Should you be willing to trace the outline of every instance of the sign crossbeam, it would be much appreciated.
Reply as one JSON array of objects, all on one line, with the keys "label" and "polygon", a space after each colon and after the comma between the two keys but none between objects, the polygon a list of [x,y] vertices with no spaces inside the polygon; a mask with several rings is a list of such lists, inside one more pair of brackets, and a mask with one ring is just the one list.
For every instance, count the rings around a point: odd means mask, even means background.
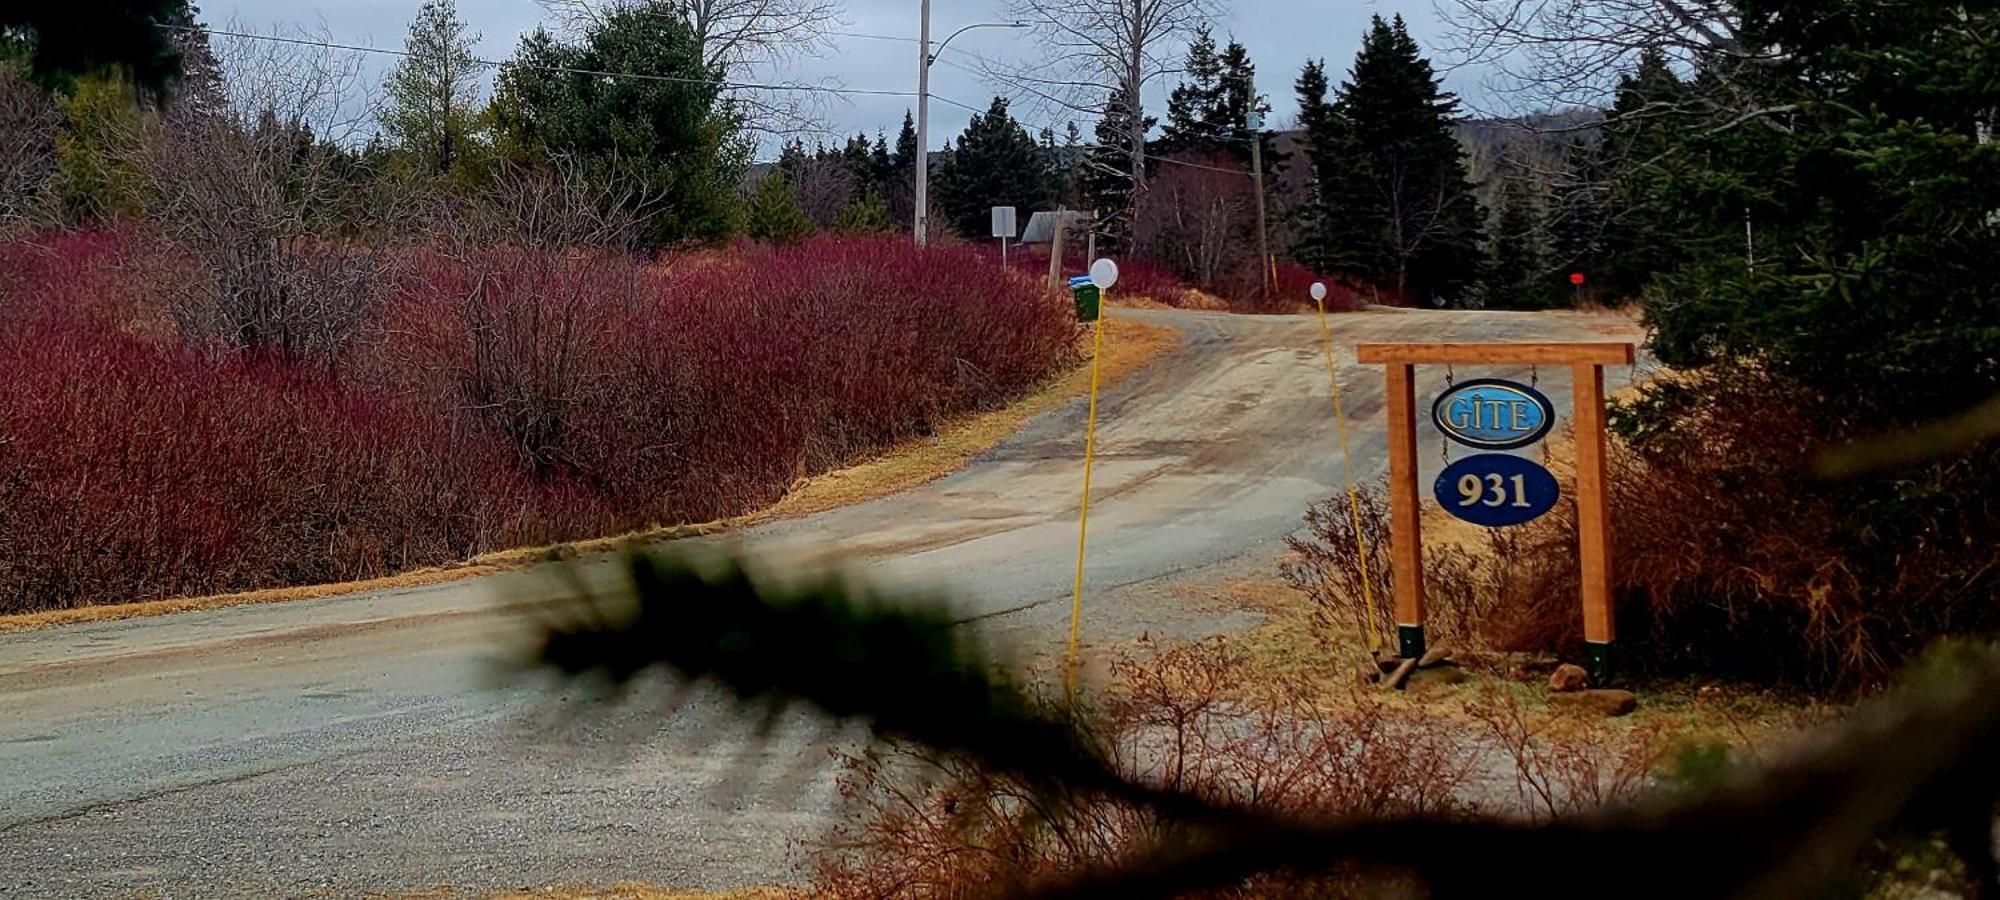
[{"label": "sign crossbeam", "polygon": [[1363,364],[1432,364],[1475,365],[1482,364],[1505,365],[1560,364],[1631,365],[1635,360],[1634,344],[1627,342],[1515,343],[1365,343],[1356,345],[1357,360]]},{"label": "sign crossbeam", "polygon": [[1596,684],[1609,680],[1611,645],[1613,641],[1611,530],[1608,507],[1603,369],[1606,365],[1631,365],[1635,360],[1635,345],[1626,342],[1518,343],[1442,343],[1357,344],[1357,361],[1385,366],[1388,428],[1391,555],[1399,654],[1418,658],[1425,652],[1423,580],[1415,366],[1424,365],[1565,365],[1572,373],[1580,575],[1587,668]]}]

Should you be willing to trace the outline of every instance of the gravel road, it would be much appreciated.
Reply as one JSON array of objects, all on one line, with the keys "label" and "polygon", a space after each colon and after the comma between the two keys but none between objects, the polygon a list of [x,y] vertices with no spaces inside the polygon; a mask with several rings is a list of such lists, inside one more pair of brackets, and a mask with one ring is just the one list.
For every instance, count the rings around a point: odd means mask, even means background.
[{"label": "gravel road", "polygon": [[[723,888],[797,880],[800,843],[819,833],[837,808],[828,749],[856,744],[860,733],[799,713],[761,734],[717,696],[697,694],[674,708],[664,688],[614,702],[513,677],[524,624],[499,603],[553,596],[567,589],[550,571],[530,571],[414,588],[0,635],[0,896],[342,896],[451,887],[470,891],[637,880],[673,887]],[[1092,511],[1086,630],[1101,645],[1144,633],[1191,636],[1246,626],[1243,615],[1202,612],[1187,589],[1267,566],[1310,502],[1333,493],[1341,475],[1313,319],[1124,310],[1118,313],[1179,328],[1188,339],[1103,397]],[[837,563],[878,585],[948,589],[964,618],[1024,655],[1060,645],[1073,570],[1082,401],[1037,419],[959,473],[902,494],[715,539],[782,568]],[[1339,342],[1636,338],[1627,320],[1569,313],[1369,312],[1335,317]],[[1344,365],[1358,470],[1371,479],[1384,471],[1381,372]],[[1567,374],[1553,373],[1540,383],[1566,415]],[[1425,368],[1418,390],[1434,396],[1446,373]],[[579,571],[593,581],[615,577],[601,561]]]}]

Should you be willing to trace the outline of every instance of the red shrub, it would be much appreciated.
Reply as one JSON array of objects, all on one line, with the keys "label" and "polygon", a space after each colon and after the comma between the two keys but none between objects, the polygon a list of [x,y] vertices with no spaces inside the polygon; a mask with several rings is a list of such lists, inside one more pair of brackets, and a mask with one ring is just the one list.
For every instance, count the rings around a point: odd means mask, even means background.
[{"label": "red shrub", "polygon": [[528,485],[513,475],[499,446],[443,417],[337,388],[252,359],[215,358],[73,323],[17,324],[0,342],[0,561],[0,611],[12,612],[106,601],[347,579],[462,558],[478,549],[517,539]]},{"label": "red shrub", "polygon": [[345,351],[336,383],[269,360],[177,338],[160,296],[139,273],[176,257],[130,235],[80,234],[0,246],[0,305],[0,473],[0,611],[359,577],[461,558],[486,549],[738,514],[779,498],[794,481],[899,440],[933,432],[948,417],[1002,402],[1074,361],[1076,331],[1065,301],[1032,279],[1007,277],[968,248],[916,249],[900,238],[821,238],[791,247],[693,255],[652,264],[614,254],[547,254],[494,246],[454,257],[436,251],[405,254],[398,289],[373,312],[372,338]]}]

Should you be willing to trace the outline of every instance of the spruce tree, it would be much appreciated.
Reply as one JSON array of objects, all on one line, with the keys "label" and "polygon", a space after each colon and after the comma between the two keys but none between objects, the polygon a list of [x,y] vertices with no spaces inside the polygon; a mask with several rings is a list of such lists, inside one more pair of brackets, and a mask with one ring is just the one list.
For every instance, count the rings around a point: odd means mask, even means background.
[{"label": "spruce tree", "polygon": [[1327,184],[1330,254],[1344,273],[1391,287],[1420,304],[1437,305],[1464,298],[1481,271],[1481,211],[1469,185],[1461,149],[1452,131],[1458,100],[1444,91],[1399,15],[1389,23],[1377,16],[1334,105],[1336,126],[1323,155],[1347,161],[1341,166],[1348,174]]},{"label": "spruce tree", "polygon": [[964,236],[984,236],[990,232],[989,208],[996,206],[1010,206],[1032,211],[1047,195],[1041,152],[1034,139],[1009,113],[1007,98],[996,96],[985,113],[974,115],[947,162],[940,164],[936,185],[938,201],[953,226]]},{"label": "spruce tree", "polygon": [[1199,26],[1187,49],[1182,80],[1170,93],[1167,106],[1167,115],[1159,145],[1163,153],[1210,149],[1216,142],[1216,121],[1224,94],[1222,62],[1217,54],[1216,44],[1207,26]]},{"label": "spruce tree", "polygon": [[1547,277],[1548,261],[1544,250],[1543,217],[1540,193],[1524,172],[1503,166],[1507,170],[1503,176],[1481,292],[1485,307],[1500,309],[1538,309],[1557,305],[1564,296],[1552,290],[1553,286]]},{"label": "spruce tree", "polygon": [[751,238],[769,243],[778,244],[793,242],[813,233],[814,226],[800,205],[783,170],[779,169],[769,173],[759,181],[749,201],[745,224],[745,233]]},{"label": "spruce tree", "polygon": [[889,159],[888,174],[884,181],[885,201],[892,219],[899,229],[914,228],[914,173],[919,155],[914,120],[907,110]]},{"label": "spruce tree", "polygon": [[[1111,94],[1093,132],[1095,140],[1086,153],[1083,192],[1086,204],[1095,213],[1095,230],[1101,241],[1101,251],[1119,251],[1128,243],[1131,232],[1134,189],[1130,161],[1130,139],[1134,117],[1142,114],[1141,108],[1130,92],[1121,88]],[[1150,130],[1155,121],[1149,117],[1144,120],[1141,130]]]},{"label": "spruce tree", "polygon": [[1303,136],[1298,157],[1285,160],[1286,166],[1299,165],[1305,166],[1307,194],[1292,213],[1297,229],[1292,255],[1301,263],[1317,271],[1332,271],[1329,205],[1325,197],[1325,181],[1342,175],[1336,167],[1339,161],[1331,155],[1336,145],[1334,111],[1327,98],[1328,85],[1322,60],[1308,60],[1294,84],[1300,111],[1298,121]]}]

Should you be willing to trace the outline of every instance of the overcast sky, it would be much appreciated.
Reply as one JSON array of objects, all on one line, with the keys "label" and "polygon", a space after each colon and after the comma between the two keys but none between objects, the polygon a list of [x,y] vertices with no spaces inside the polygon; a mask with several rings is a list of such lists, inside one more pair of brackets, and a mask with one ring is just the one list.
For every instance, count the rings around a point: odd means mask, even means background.
[{"label": "overcast sky", "polygon": [[[1430,0],[1235,0],[1227,16],[1215,26],[1219,41],[1233,35],[1245,45],[1257,67],[1259,89],[1273,104],[1273,125],[1290,125],[1297,111],[1291,85],[1306,59],[1325,57],[1336,84],[1348,68],[1371,14],[1402,14],[1427,52],[1440,29]],[[210,27],[223,28],[232,20],[258,31],[301,26],[329,33],[336,42],[398,48],[421,0],[208,0],[199,4]],[[756,77],[853,88],[914,91],[917,52],[912,42],[834,35],[834,50],[821,58],[802,59]],[[934,149],[964,129],[970,112],[934,98],[942,97],[982,108],[1005,87],[989,83],[969,70],[977,67],[970,58],[947,50],[932,71],[933,104],[930,143]],[[546,11],[533,0],[458,0],[460,15],[480,34],[479,55],[493,60],[511,57],[520,36],[547,19]],[[835,133],[886,132],[892,141],[912,97],[846,96],[823,103],[820,114]],[[846,0],[842,32],[914,38],[918,32],[918,0]],[[1005,0],[933,0],[934,40],[965,24],[1005,20]],[[982,28],[959,37],[951,46],[1001,60],[1032,60],[1035,48],[1020,32]],[[1453,70],[1445,74],[1446,87],[1472,100],[1483,98],[1480,73]],[[1033,110],[1018,111],[1031,130],[1050,124],[1060,131],[1068,116],[1052,121]],[[1165,84],[1146,98],[1148,111],[1158,115],[1164,104]],[[377,74],[393,61],[378,57],[369,70]]]}]

